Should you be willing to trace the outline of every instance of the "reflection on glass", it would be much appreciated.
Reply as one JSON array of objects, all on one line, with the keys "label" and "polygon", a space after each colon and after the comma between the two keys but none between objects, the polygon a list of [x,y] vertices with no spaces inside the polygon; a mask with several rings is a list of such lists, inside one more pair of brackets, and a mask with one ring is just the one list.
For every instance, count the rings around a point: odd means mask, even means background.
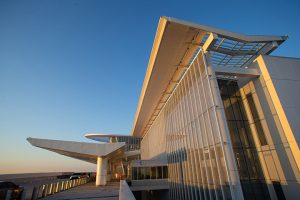
[{"label": "reflection on glass", "polygon": [[168,177],[168,167],[166,166],[158,166],[156,167],[132,167],[132,180],[137,180],[154,179],[167,179]]},{"label": "reflection on glass", "polygon": [[157,171],[156,167],[151,167],[151,179],[156,179],[157,177],[157,176],[156,169]]},{"label": "reflection on glass", "polygon": [[246,97],[251,111],[254,122],[257,132],[258,137],[261,145],[266,145],[268,144],[266,139],[265,136],[261,123],[261,121],[259,117],[258,112],[255,105],[253,98],[251,93],[249,93]]},{"label": "reflection on glass", "polygon": [[[246,199],[270,199],[267,187],[263,175],[262,170],[254,142],[253,141],[253,136],[249,127],[249,122],[245,114],[244,107],[239,91],[238,86],[236,81],[228,80],[223,80],[219,79],[218,82],[220,90],[221,96],[224,106],[231,138],[233,146],[234,153],[237,165],[243,192]],[[257,114],[255,112],[253,118],[256,118]]]},{"label": "reflection on glass", "polygon": [[163,166],[163,178],[166,179],[168,178],[168,167],[167,166]]}]

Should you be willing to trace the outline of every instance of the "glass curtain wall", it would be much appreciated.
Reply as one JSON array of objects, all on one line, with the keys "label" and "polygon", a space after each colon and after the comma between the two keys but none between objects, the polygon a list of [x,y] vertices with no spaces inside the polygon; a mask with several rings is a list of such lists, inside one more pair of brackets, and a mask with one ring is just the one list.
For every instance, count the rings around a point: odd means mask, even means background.
[{"label": "glass curtain wall", "polygon": [[141,138],[129,136],[114,136],[112,141],[115,142],[124,142],[126,143],[125,150],[126,151],[132,151],[139,150],[140,148],[140,144]]},{"label": "glass curtain wall", "polygon": [[[238,170],[243,191],[245,199],[270,199],[269,193],[267,188],[256,148],[248,119],[247,119],[244,107],[237,82],[233,80],[218,80],[219,87],[225,110],[226,117],[229,129]],[[264,133],[262,131],[260,139],[261,143],[267,141],[264,137]],[[252,114],[254,118],[257,116],[257,110],[251,109]],[[253,103],[252,96],[251,98],[247,97],[249,104]]]},{"label": "glass curtain wall", "polygon": [[[137,180],[154,179],[167,179],[168,177],[168,171],[167,166],[152,166],[150,167],[132,167],[132,175],[131,179],[133,180]],[[150,171],[150,176],[149,174]]]},{"label": "glass curtain wall", "polygon": [[[168,161],[168,170],[170,189],[169,191],[170,199],[231,199],[233,194],[231,176],[227,167],[230,160],[228,153],[228,145],[229,135],[225,138],[224,131],[228,130],[226,126],[221,128],[219,122],[223,114],[216,110],[221,108],[215,105],[210,79],[206,67],[204,53],[200,51],[184,75],[177,87],[143,139],[141,153],[146,154],[147,159],[155,158],[160,154],[166,153]],[[166,148],[161,147],[155,150],[150,151],[155,143],[162,144],[162,141],[166,146]],[[217,86],[212,89],[219,92]],[[226,143],[227,147],[223,147]]]}]

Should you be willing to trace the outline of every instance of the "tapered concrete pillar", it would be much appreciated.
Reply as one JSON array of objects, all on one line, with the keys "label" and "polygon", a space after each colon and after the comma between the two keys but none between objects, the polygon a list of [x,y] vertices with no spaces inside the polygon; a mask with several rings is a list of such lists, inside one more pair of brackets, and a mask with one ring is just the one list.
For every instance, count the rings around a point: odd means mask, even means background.
[{"label": "tapered concrete pillar", "polygon": [[101,157],[97,157],[97,164],[96,181],[96,186],[105,185],[106,185],[107,168],[107,158]]}]

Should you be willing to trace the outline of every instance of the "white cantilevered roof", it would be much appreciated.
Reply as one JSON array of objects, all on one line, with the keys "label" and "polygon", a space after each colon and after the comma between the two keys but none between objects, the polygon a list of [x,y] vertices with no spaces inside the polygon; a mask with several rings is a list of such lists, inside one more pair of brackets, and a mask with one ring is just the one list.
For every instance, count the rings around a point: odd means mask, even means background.
[{"label": "white cantilevered roof", "polygon": [[230,68],[242,68],[249,64],[260,54],[269,54],[288,38],[285,36],[252,36],[239,34],[210,27],[196,24],[168,17],[161,17],[158,26],[144,81],[132,129],[132,135],[141,137],[146,133],[157,116],[172,92],[197,51],[201,48],[205,51],[211,52],[211,64],[218,67],[220,66]]},{"label": "white cantilevered roof", "polygon": [[125,152],[124,151],[123,147],[125,146],[125,142],[121,142],[105,144],[80,142],[71,141],[53,140],[47,139],[31,138],[27,138],[28,142],[32,145],[41,148],[66,156],[81,160],[92,163],[96,164],[97,162],[97,157],[101,156],[105,156],[109,158],[117,155],[121,155]]}]

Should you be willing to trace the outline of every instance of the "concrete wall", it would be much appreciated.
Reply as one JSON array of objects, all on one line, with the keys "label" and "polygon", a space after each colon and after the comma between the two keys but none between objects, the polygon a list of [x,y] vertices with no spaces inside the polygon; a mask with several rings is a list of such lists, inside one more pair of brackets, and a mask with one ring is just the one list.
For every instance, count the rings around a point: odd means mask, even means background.
[{"label": "concrete wall", "polygon": [[[271,184],[275,181],[280,182],[286,198],[293,199],[300,195],[300,175],[299,170],[300,156],[299,152],[300,110],[300,59],[266,56],[259,56],[251,67],[256,67],[260,69],[262,74],[261,77],[250,80],[240,80],[241,92],[247,115],[249,119],[262,166],[272,199],[276,199],[275,189]],[[252,94],[255,105],[259,115],[259,119],[268,144],[264,146],[260,144],[256,129],[254,124],[246,97],[247,94]]]},{"label": "concrete wall", "polygon": [[[300,143],[300,58],[289,58],[268,56],[264,56],[263,60],[268,70],[270,78],[271,79],[276,91],[289,123],[296,140],[299,147]],[[270,80],[265,80],[267,85]]]}]

